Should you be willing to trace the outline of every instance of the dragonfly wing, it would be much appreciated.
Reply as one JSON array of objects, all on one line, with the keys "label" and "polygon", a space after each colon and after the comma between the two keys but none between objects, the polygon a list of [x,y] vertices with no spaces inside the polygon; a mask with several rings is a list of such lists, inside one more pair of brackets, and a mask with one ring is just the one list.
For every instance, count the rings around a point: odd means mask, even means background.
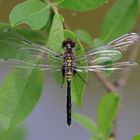
[{"label": "dragonfly wing", "polygon": [[121,52],[125,51],[125,49],[126,51],[128,47],[135,45],[135,44],[138,40],[139,36],[137,33],[129,33],[124,35],[123,35],[116,39],[110,42],[106,45],[95,49],[89,52],[88,54],[90,55],[92,53],[94,54],[96,51],[103,50],[111,49],[120,51]]},{"label": "dragonfly wing", "polygon": [[30,49],[30,52],[43,53],[47,54],[52,55],[55,57],[61,57],[62,59],[62,56],[55,52],[50,49],[48,49],[48,48],[38,44],[32,42],[28,40],[23,40],[22,38],[22,41],[20,37],[20,41],[21,40],[23,44],[27,45],[27,48],[21,48],[21,50],[28,50],[29,51]]},{"label": "dragonfly wing", "polygon": [[19,49],[21,50],[24,55],[25,53],[25,56],[27,56],[32,59],[35,60],[36,59],[40,61],[40,63],[46,64],[49,63],[48,61],[48,57],[50,59],[54,59],[56,61],[60,61],[62,64],[63,60],[63,57],[61,57],[57,55],[58,56],[54,55],[48,55],[48,54],[45,50],[31,47],[29,48],[23,48]]},{"label": "dragonfly wing", "polygon": [[131,66],[135,66],[138,64],[136,62],[128,61],[123,61],[125,62],[120,62],[112,64],[97,65],[85,66],[80,66],[75,69],[76,71],[81,72],[98,72],[107,71],[122,70],[129,70],[128,67]]},{"label": "dragonfly wing", "polygon": [[[39,61],[39,63],[46,65],[50,64],[54,65],[55,65],[55,62],[58,66],[58,63],[61,64],[63,63],[63,55],[57,53],[46,47],[29,40],[25,37],[19,33],[15,32],[13,32],[6,30],[7,31],[0,32],[0,39],[5,42],[8,40],[9,41],[15,44],[16,47],[14,49],[15,54],[12,58],[16,58],[17,60],[22,59],[24,61],[34,63],[35,60]],[[11,56],[10,57],[6,55],[1,58],[11,58]],[[12,47],[9,49],[13,49]],[[53,61],[53,64],[52,63]]]},{"label": "dragonfly wing", "polygon": [[105,46],[105,49],[107,49],[111,48],[119,51],[123,51],[127,50],[128,47],[132,46],[138,41],[139,35],[136,33],[129,33],[127,34],[126,34],[112,41]]},{"label": "dragonfly wing", "polygon": [[91,58],[89,54],[88,59],[90,64],[97,64],[95,65],[99,64],[103,64],[110,61],[114,61],[113,62],[118,60],[122,57],[122,53],[120,51],[116,50],[111,50],[107,49],[109,50],[102,50],[96,51],[96,55],[93,56],[95,57],[91,56]]},{"label": "dragonfly wing", "polygon": [[61,67],[57,66],[46,65],[44,64],[39,64],[28,62],[22,60],[12,59],[2,58],[4,59],[0,59],[0,63],[3,63],[12,64],[8,67],[14,68],[29,69],[43,70],[47,70],[54,69],[58,71],[59,70],[61,70]]},{"label": "dragonfly wing", "polygon": [[129,33],[127,34],[126,34],[112,41],[106,45],[92,50],[88,52],[87,52],[85,57],[82,57],[77,59],[78,61],[83,60],[84,60],[86,57],[89,62],[89,63],[93,64],[92,63],[96,65],[105,63],[111,61],[116,61],[120,59],[122,55],[122,52],[128,49],[128,47],[135,45],[135,44],[137,41],[139,37],[137,33]]},{"label": "dragonfly wing", "polygon": [[80,63],[78,62],[83,63],[81,62],[87,60],[90,65],[92,64],[96,65],[103,64],[107,62],[114,62],[118,60],[122,57],[122,53],[120,51],[108,49],[109,50],[100,50],[95,52],[94,55],[91,54],[81,59],[80,57],[80,59],[76,59],[76,62],[78,63]]},{"label": "dragonfly wing", "polygon": [[62,55],[60,55],[56,52],[46,47],[46,45],[44,46],[36,43],[32,41],[27,39],[27,38],[20,34],[16,32],[12,32],[12,31],[7,30],[0,33],[0,38],[3,40],[8,40],[9,38],[9,41],[22,44],[23,44],[25,48],[26,45],[26,48],[22,49],[20,48],[22,47],[19,47],[17,48],[22,50],[22,51],[26,49],[31,49],[32,53],[36,51],[36,53],[39,52],[37,53],[44,52],[46,54],[51,55],[58,57],[58,56],[62,58]]}]

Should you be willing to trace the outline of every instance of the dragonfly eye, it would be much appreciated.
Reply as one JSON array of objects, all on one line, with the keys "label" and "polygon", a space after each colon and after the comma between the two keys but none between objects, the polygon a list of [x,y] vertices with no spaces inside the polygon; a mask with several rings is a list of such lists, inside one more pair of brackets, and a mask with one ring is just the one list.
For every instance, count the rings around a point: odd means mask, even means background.
[{"label": "dragonfly eye", "polygon": [[64,40],[62,45],[64,49],[67,49],[72,50],[75,46],[75,42],[74,42],[70,39],[66,39],[68,40]]}]

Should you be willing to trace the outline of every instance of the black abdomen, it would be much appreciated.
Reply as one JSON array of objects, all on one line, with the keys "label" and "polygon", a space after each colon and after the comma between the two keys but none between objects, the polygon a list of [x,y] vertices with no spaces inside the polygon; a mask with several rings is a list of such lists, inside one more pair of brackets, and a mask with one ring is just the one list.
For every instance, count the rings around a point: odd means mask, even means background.
[{"label": "black abdomen", "polygon": [[67,112],[67,123],[70,128],[71,122],[71,81],[67,81],[67,106],[66,104]]}]

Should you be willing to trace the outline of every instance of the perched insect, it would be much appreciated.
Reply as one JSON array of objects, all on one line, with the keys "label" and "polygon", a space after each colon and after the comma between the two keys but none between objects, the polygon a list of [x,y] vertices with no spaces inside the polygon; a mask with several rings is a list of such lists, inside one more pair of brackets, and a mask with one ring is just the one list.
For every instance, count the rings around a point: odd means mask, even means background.
[{"label": "perched insect", "polygon": [[[134,33],[128,33],[112,41],[106,45],[98,48],[92,49],[93,50],[87,52],[84,56],[76,56],[74,52],[80,49],[75,47],[75,43],[73,40],[69,39],[64,40],[62,44],[63,50],[64,48],[64,52],[63,54],[59,54],[50,49],[34,43],[21,37],[18,37],[14,39],[21,41],[24,45],[28,46],[24,48],[20,48],[20,50],[27,54],[31,59],[37,58],[39,59],[39,63],[28,62],[28,61],[18,59],[2,58],[0,60],[1,62],[5,62],[17,64],[15,67],[20,68],[30,68],[40,70],[49,70],[53,69],[57,71],[61,71],[63,76],[62,85],[63,85],[65,78],[67,81],[67,106],[66,104],[67,112],[67,123],[69,127],[71,124],[71,81],[74,75],[76,74],[84,81],[82,82],[86,82],[80,75],[79,73],[84,72],[97,72],[108,71],[124,69],[127,66],[132,66],[136,64],[136,63],[131,61],[115,62],[122,56],[122,52],[126,50],[127,50],[128,47],[135,45],[135,44],[139,37],[138,34]],[[47,61],[50,55],[52,59],[59,61],[63,65],[50,65]],[[79,63],[82,63],[82,61],[85,61],[89,64],[85,66],[78,66]],[[112,61],[116,63],[106,63],[109,62]]]}]

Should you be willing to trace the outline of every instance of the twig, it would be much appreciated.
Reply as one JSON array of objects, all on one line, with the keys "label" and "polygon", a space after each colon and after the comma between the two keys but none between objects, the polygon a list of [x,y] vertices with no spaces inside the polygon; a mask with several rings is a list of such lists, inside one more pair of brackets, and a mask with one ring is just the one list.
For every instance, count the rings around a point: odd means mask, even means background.
[{"label": "twig", "polygon": [[[126,84],[127,81],[130,74],[131,68],[130,71],[123,71],[123,72],[120,76],[120,77],[116,82],[116,86],[118,86],[118,91],[122,92],[123,88]],[[140,40],[139,40],[136,45],[136,46],[132,51],[129,57],[130,60],[135,61],[138,55],[139,50],[140,48],[139,49],[140,44]]]},{"label": "twig", "polygon": [[58,14],[60,14],[58,12],[58,8],[57,7],[54,3],[50,2],[50,0],[47,1],[47,2],[50,6],[53,13]]},{"label": "twig", "polygon": [[[103,84],[106,90],[109,91],[113,92],[122,93],[124,86],[125,86],[131,71],[131,68],[130,71],[126,71],[124,70],[118,79],[113,83],[110,82],[107,77],[106,77],[99,73],[96,73],[97,77]],[[140,48],[139,49],[140,43],[140,38],[138,42],[137,41],[136,47],[133,48],[131,53],[129,57],[130,60],[135,61],[138,55],[139,50]],[[113,137],[113,139],[116,139],[116,134],[117,120],[117,116],[116,119],[114,121],[113,129],[112,133],[110,137]]]},{"label": "twig", "polygon": [[102,82],[105,89],[109,92],[116,92],[116,89],[114,85],[109,81],[107,77],[98,72],[95,73],[98,79]]}]

